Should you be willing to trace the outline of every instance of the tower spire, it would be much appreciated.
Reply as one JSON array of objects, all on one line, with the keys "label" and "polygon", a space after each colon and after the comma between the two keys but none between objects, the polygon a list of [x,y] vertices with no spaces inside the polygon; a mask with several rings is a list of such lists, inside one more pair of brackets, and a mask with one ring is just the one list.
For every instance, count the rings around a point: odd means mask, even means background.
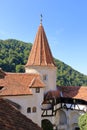
[{"label": "tower spire", "polygon": [[30,65],[37,66],[52,66],[50,67],[54,66],[55,68],[55,65],[52,54],[50,49],[46,35],[44,29],[42,25],[42,14],[41,16],[41,23],[38,29],[34,43],[28,59],[26,66],[32,66]]},{"label": "tower spire", "polygon": [[40,22],[42,25],[42,19],[43,17],[41,13],[40,18]]}]

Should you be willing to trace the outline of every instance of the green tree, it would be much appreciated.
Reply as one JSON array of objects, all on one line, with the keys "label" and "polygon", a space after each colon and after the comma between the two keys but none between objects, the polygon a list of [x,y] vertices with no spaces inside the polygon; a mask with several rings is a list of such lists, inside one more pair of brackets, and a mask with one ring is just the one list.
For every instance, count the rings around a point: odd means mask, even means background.
[{"label": "green tree", "polygon": [[25,70],[23,65],[16,65],[16,72],[25,72]]},{"label": "green tree", "polygon": [[80,116],[79,119],[78,124],[80,128],[80,130],[87,130],[87,113],[85,114]]}]

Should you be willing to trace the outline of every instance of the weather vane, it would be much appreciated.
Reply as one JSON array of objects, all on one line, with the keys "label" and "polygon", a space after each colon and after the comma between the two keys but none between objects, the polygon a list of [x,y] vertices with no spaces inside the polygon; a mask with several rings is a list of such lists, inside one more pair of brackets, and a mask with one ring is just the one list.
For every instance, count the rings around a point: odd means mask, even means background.
[{"label": "weather vane", "polygon": [[42,16],[43,18],[42,14],[40,16],[41,18],[40,21],[42,25]]}]

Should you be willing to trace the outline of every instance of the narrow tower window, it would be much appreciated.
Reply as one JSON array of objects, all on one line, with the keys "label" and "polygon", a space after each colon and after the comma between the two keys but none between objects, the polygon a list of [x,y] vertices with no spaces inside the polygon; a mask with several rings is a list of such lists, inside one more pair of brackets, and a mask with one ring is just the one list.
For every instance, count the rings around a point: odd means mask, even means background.
[{"label": "narrow tower window", "polygon": [[46,74],[44,75],[43,76],[43,80],[46,81],[48,76]]}]

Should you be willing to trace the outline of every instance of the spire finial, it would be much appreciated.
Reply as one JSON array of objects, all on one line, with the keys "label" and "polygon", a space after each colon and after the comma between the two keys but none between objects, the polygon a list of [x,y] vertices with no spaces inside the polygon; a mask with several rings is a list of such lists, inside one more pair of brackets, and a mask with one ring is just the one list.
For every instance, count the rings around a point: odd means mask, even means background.
[{"label": "spire finial", "polygon": [[40,17],[41,17],[40,22],[42,25],[42,17],[43,17],[41,13]]}]

